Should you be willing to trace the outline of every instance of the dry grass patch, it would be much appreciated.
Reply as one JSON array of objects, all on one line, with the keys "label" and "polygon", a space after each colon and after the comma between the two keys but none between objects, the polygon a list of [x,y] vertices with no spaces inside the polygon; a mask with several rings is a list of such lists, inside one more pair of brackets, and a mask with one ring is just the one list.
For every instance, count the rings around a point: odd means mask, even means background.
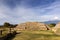
[{"label": "dry grass patch", "polygon": [[16,35],[16,37],[12,40],[60,40],[60,36],[56,35],[51,31],[22,31],[21,33]]}]

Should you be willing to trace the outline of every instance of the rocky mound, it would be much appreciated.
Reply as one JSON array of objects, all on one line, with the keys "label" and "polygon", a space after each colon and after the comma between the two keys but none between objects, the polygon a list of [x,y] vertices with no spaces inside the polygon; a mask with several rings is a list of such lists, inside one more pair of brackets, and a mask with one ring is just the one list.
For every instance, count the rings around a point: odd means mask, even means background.
[{"label": "rocky mound", "polygon": [[19,24],[18,25],[16,28],[18,30],[49,30],[50,29],[46,24],[37,22],[28,22]]}]

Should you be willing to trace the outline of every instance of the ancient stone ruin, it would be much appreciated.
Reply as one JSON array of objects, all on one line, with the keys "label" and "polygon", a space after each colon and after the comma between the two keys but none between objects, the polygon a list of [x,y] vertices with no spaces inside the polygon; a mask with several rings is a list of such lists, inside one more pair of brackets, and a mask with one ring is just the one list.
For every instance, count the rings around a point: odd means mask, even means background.
[{"label": "ancient stone ruin", "polygon": [[50,28],[48,27],[49,26],[43,23],[37,22],[27,22],[25,23],[17,24],[19,25],[15,28],[18,30],[50,30]]},{"label": "ancient stone ruin", "polygon": [[56,32],[60,27],[60,22],[58,23],[57,23],[55,27],[52,28],[52,31]]},{"label": "ancient stone ruin", "polygon": [[59,24],[58,22],[54,28],[52,28],[52,32],[53,31],[58,35],[60,35],[60,21]]}]

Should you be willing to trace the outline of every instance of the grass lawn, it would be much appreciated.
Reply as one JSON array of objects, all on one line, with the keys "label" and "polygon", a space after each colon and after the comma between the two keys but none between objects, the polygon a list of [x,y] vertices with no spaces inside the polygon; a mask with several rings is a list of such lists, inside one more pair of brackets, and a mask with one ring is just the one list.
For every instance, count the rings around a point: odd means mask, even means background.
[{"label": "grass lawn", "polygon": [[59,36],[55,34],[51,31],[21,31],[21,33],[16,35],[16,37],[12,40],[60,40],[60,36]]}]

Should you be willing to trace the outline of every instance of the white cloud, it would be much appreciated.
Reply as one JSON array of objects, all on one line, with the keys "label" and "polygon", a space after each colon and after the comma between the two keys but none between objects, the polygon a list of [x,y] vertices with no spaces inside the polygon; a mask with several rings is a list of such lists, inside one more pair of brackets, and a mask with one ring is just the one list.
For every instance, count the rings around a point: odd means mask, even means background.
[{"label": "white cloud", "polygon": [[3,5],[1,3],[0,8],[0,19],[5,18],[9,17],[8,16],[4,14],[7,12],[7,8]]},{"label": "white cloud", "polygon": [[[54,3],[50,6],[44,9],[50,9],[52,10],[46,13],[46,14],[42,16],[42,17],[46,18],[43,20],[56,20],[56,19],[59,20],[60,20],[60,2],[56,2]],[[57,17],[58,17],[58,18],[57,19]],[[55,19],[54,19],[54,18],[55,18]]]},{"label": "white cloud", "polygon": [[7,18],[7,15],[1,14],[0,12],[0,19],[5,18]]},{"label": "white cloud", "polygon": [[60,18],[60,3],[54,2],[56,3],[54,3],[50,6],[46,8],[41,9],[40,7],[32,8],[28,8],[22,5],[20,6],[17,5],[14,9],[10,9],[10,8],[3,4],[0,4],[0,19],[2,24],[3,22],[7,21],[11,23],[20,23],[28,21],[45,21],[52,20]]},{"label": "white cloud", "polygon": [[55,20],[59,19],[59,17],[55,16],[54,18]]}]

